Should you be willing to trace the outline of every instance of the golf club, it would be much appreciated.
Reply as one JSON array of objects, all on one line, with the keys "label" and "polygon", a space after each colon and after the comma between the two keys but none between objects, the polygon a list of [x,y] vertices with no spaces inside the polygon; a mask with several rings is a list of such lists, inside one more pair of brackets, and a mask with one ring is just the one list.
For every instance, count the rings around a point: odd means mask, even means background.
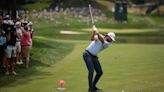
[{"label": "golf club", "polygon": [[90,4],[89,5],[89,10],[91,18],[92,23],[94,26],[94,21],[92,13],[92,9],[90,8],[92,8]]}]

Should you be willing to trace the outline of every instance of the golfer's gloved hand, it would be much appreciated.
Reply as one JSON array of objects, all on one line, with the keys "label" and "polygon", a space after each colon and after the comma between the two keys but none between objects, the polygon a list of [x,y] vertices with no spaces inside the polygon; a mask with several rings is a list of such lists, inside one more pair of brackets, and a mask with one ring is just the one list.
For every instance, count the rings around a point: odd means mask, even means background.
[{"label": "golfer's gloved hand", "polygon": [[92,31],[97,33],[98,31],[95,25],[93,25],[92,30]]}]

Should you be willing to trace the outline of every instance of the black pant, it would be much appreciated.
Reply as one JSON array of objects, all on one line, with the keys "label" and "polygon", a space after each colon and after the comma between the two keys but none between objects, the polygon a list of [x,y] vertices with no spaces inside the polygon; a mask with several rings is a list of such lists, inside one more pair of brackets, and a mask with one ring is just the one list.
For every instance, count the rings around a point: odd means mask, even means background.
[{"label": "black pant", "polygon": [[[97,87],[96,86],[96,85],[100,78],[103,73],[101,66],[99,62],[98,57],[92,55],[87,51],[86,50],[83,54],[83,58],[85,62],[89,73],[88,76],[89,88]],[[97,74],[96,75],[94,78],[94,70],[95,70]]]}]

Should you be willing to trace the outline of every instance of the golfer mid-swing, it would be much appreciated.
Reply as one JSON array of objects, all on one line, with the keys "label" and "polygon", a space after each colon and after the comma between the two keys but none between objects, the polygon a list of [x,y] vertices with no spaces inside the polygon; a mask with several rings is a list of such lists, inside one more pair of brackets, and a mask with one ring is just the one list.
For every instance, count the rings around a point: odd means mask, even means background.
[{"label": "golfer mid-swing", "polygon": [[[98,32],[96,27],[94,25],[92,29],[93,30],[91,38],[91,42],[92,41],[86,49],[84,53],[83,52],[83,57],[86,64],[87,68],[89,72],[88,76],[89,88],[88,92],[98,92],[102,89],[98,89],[96,86],[96,85],[100,78],[103,73],[100,63],[97,56],[99,52],[100,52],[110,46],[110,43],[113,41],[115,41],[115,34],[112,32],[107,33],[105,36],[102,35]],[[94,78],[94,69],[96,71],[96,75]]]}]

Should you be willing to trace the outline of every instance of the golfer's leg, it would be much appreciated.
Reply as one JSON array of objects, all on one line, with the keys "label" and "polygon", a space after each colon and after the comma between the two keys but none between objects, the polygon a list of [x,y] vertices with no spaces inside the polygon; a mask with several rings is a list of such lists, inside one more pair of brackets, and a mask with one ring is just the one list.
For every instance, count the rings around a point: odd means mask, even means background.
[{"label": "golfer's leg", "polygon": [[93,88],[92,87],[93,83],[92,85],[93,81],[94,69],[93,61],[92,63],[92,58],[86,53],[84,53],[83,56],[85,62],[88,70],[89,71],[88,76],[89,88]]},{"label": "golfer's leg", "polygon": [[94,66],[96,73],[96,75],[94,79],[93,86],[96,87],[96,85],[103,73],[101,66],[98,59],[96,59],[98,58],[94,59]]}]

